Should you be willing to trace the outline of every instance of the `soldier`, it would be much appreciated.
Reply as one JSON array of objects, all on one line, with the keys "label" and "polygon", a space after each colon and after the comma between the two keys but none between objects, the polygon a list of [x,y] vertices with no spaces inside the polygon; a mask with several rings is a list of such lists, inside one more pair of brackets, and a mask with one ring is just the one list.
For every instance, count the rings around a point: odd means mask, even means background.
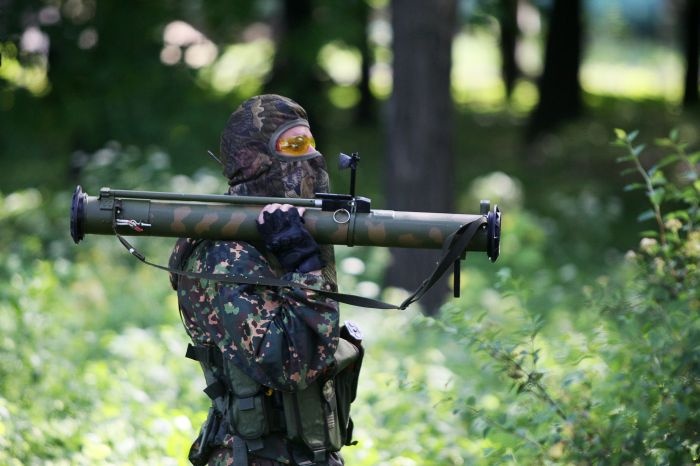
[{"label": "soldier", "polygon": [[[213,407],[190,451],[189,458],[194,465],[343,465],[338,449],[351,443],[352,423],[349,417],[350,402],[354,399],[363,351],[358,337],[353,339],[345,328],[340,329],[338,303],[308,289],[235,284],[235,276],[278,278],[302,284],[316,290],[337,290],[332,246],[318,245],[304,227],[304,209],[284,204],[273,204],[262,207],[258,221],[261,244],[232,241],[178,239],[170,259],[170,266],[184,273],[170,275],[186,330],[192,340],[187,356],[201,363]],[[328,192],[329,184],[324,158],[316,149],[305,110],[291,99],[275,95],[260,95],[243,102],[230,117],[222,133],[220,149],[224,175],[229,179],[229,194],[311,199],[316,192]],[[217,280],[213,274],[229,277],[228,281]]]}]

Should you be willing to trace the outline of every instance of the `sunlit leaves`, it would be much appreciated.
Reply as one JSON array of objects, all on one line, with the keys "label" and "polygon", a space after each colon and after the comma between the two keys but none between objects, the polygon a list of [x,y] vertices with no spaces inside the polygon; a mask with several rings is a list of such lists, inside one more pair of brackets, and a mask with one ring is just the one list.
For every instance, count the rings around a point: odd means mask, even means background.
[{"label": "sunlit leaves", "polygon": [[40,55],[34,60],[26,60],[23,62],[19,60],[19,54],[16,44],[9,42],[6,43],[0,42],[0,55],[2,58],[0,69],[0,78],[9,82],[11,86],[28,89],[34,96],[42,96],[46,94],[50,88],[47,73],[48,64],[46,58]]},{"label": "sunlit leaves", "polygon": [[199,75],[201,82],[210,87],[217,93],[226,94],[236,90],[243,95],[252,95],[261,90],[265,78],[272,68],[272,62],[274,55],[274,47],[272,41],[267,38],[261,38],[250,42],[235,44],[227,46],[215,62],[201,70]]}]

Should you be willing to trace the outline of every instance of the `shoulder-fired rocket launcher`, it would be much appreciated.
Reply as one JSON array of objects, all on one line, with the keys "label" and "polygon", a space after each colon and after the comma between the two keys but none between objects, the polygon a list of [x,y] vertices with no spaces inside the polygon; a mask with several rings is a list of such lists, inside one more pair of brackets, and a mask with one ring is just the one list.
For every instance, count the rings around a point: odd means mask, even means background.
[{"label": "shoulder-fired rocket launcher", "polygon": [[355,195],[355,169],[358,156],[342,156],[352,170],[350,194],[319,193],[312,199],[190,194],[166,192],[136,191],[102,188],[97,196],[90,196],[77,186],[72,198],[70,228],[72,238],[77,244],[87,234],[134,236],[182,237],[259,242],[256,220],[263,205],[273,203],[288,204],[305,208],[304,218],[305,226],[319,244],[437,249],[448,248],[456,243],[455,238],[470,226],[477,226],[459,256],[463,256],[466,251],[483,251],[492,262],[499,256],[500,241],[501,213],[497,206],[491,209],[489,201],[481,201],[479,214],[434,213],[370,209],[370,199]]},{"label": "shoulder-fired rocket launcher", "polygon": [[489,211],[489,202],[482,201],[480,214],[463,214],[416,212],[370,209],[364,198],[353,198],[343,195],[318,194],[315,199],[300,199],[137,191],[102,188],[97,196],[90,196],[78,185],[73,195],[70,221],[72,238],[77,244],[88,234],[135,236],[184,237],[255,242],[259,240],[256,223],[261,207],[271,203],[285,203],[305,208],[304,219],[306,227],[319,244],[441,249],[448,237],[464,225],[486,218],[486,222],[466,248],[471,251],[486,251],[489,258],[494,262],[498,256],[500,214],[497,208]]}]

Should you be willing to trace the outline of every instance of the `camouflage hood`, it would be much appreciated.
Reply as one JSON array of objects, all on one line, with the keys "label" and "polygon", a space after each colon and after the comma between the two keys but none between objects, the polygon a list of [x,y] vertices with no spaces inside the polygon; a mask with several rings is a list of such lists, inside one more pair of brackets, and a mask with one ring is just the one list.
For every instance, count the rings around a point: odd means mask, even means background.
[{"label": "camouflage hood", "polygon": [[324,157],[318,152],[301,160],[282,160],[269,150],[271,141],[280,128],[297,123],[308,125],[306,112],[300,105],[290,99],[277,95],[260,95],[249,99],[241,104],[231,115],[222,133],[220,151],[224,167],[223,172],[230,182],[229,194],[239,195],[264,196],[295,198],[312,198],[316,192],[328,192],[328,177]]},{"label": "camouflage hood", "polygon": [[[295,198],[313,198],[315,193],[329,192],[329,180],[324,157],[318,152],[301,160],[283,160],[275,155],[270,148],[272,139],[276,136],[281,128],[298,123],[308,125],[307,113],[299,104],[283,96],[268,94],[253,97],[243,102],[231,115],[221,135],[220,153],[224,167],[223,172],[229,181],[229,194],[246,196],[261,196]],[[326,265],[323,271],[324,278],[333,288],[337,289],[333,246],[321,245],[321,255]],[[276,259],[269,254],[266,255],[271,264],[277,268]]]}]

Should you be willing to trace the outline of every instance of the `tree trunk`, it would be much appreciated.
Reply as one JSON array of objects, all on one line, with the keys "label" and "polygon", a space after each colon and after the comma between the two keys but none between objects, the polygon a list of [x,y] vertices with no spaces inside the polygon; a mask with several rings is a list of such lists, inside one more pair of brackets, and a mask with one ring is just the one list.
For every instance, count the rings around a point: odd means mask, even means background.
[{"label": "tree trunk", "polygon": [[554,0],[549,20],[549,29],[546,44],[544,68],[538,84],[539,94],[539,101],[530,119],[528,130],[528,139],[532,140],[541,134],[553,130],[563,122],[573,119],[581,113],[581,90],[579,78],[579,70],[582,51],[582,27],[581,0]]},{"label": "tree trunk", "polygon": [[517,79],[520,75],[520,70],[517,63],[516,56],[516,47],[519,34],[519,30],[517,20],[518,0],[500,0],[500,9],[499,13],[500,33],[501,73],[504,84],[506,98],[509,102]]},{"label": "tree trunk", "polygon": [[[450,90],[451,50],[456,12],[456,0],[392,0],[393,46],[393,91],[390,99],[387,171],[387,207],[397,210],[428,211],[451,211],[453,207],[454,164],[453,155],[453,107]],[[439,255],[434,251],[420,251],[404,249],[393,249],[392,260],[385,280],[387,285],[400,287],[413,291],[434,268]],[[448,287],[444,278],[421,301],[426,313],[435,314],[444,297]]]},{"label": "tree trunk", "polygon": [[360,96],[355,115],[355,120],[356,124],[365,125],[371,125],[376,124],[376,104],[375,99],[370,89],[370,68],[372,61],[372,53],[369,46],[367,29],[368,27],[370,9],[368,5],[365,1],[359,1],[357,4],[358,13],[357,17],[363,21],[363,26],[361,29],[361,35],[357,40],[357,44],[361,54],[362,59],[361,64],[361,77],[359,85]]},{"label": "tree trunk", "polygon": [[282,10],[274,26],[276,32],[275,41],[275,54],[272,71],[269,79],[265,86],[265,92],[279,94],[293,99],[301,104],[309,114],[309,119],[317,139],[322,139],[318,136],[323,132],[323,110],[327,108],[324,87],[319,78],[317,58],[321,44],[318,35],[314,33],[314,6],[312,0],[283,0],[282,5]]},{"label": "tree trunk", "polygon": [[699,63],[700,55],[700,0],[686,0],[681,22],[683,25],[683,40],[686,65],[683,104],[685,108],[697,107],[700,103],[698,87],[700,75],[700,67]]}]

